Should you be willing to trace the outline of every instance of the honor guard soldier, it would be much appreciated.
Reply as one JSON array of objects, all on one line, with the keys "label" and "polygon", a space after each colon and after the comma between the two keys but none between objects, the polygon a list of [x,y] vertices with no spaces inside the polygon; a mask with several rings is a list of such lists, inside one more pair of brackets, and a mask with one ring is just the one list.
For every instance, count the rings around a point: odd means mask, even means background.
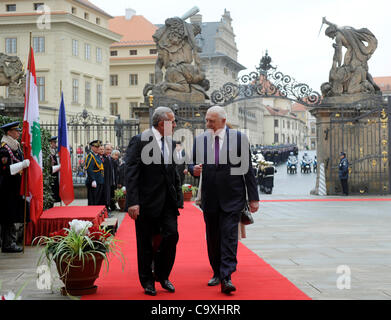
[{"label": "honor guard soldier", "polygon": [[87,171],[87,177],[86,181],[88,201],[88,205],[105,205],[104,184],[104,168],[103,163],[99,155],[99,149],[102,144],[101,140],[95,140],[90,143],[91,149],[86,158],[85,163],[85,168]]},{"label": "honor guard soldier", "polygon": [[61,202],[61,199],[59,193],[59,171],[61,167],[59,163],[58,156],[57,140],[57,136],[53,136],[50,140],[50,156],[52,168],[52,178],[53,176],[52,188],[51,188],[54,201],[55,202]]},{"label": "honor guard soldier", "polygon": [[[15,223],[24,223],[25,202],[24,197],[20,195],[22,179],[23,169],[28,168],[30,164],[29,160],[24,160],[20,145],[18,141],[20,134],[19,122],[11,122],[0,127],[3,131],[4,135],[1,140],[0,147],[0,199],[1,207],[0,222],[1,232],[2,252],[11,253],[21,252],[24,250],[16,244],[16,232]],[[29,222],[29,208],[27,202],[26,213],[26,222]]]}]

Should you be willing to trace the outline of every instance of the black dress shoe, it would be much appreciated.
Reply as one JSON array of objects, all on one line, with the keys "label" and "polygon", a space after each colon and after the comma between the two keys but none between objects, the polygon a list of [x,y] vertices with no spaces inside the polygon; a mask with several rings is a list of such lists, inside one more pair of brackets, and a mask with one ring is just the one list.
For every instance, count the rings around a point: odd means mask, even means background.
[{"label": "black dress shoe", "polygon": [[221,292],[226,294],[230,294],[231,292],[236,291],[236,289],[234,285],[232,284],[231,280],[223,279],[221,282]]},{"label": "black dress shoe", "polygon": [[217,276],[213,276],[213,278],[211,278],[208,282],[208,286],[214,286],[218,285],[221,281],[219,277]]},{"label": "black dress shoe", "polygon": [[157,293],[156,292],[154,285],[150,284],[152,285],[147,285],[144,289],[145,294],[147,295],[156,296]]},{"label": "black dress shoe", "polygon": [[2,246],[2,252],[5,253],[19,253],[23,251],[23,248],[16,245],[16,243],[12,243],[9,247],[5,247],[3,248]]},{"label": "black dress shoe", "polygon": [[168,280],[162,280],[164,281],[160,281],[160,283],[163,289],[164,289],[172,293],[175,292],[175,288],[172,283]]}]

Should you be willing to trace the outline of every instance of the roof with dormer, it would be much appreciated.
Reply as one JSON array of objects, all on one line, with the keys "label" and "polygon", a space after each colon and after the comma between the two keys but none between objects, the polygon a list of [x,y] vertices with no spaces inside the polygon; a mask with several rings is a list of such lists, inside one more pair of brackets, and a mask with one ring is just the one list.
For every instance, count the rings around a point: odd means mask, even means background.
[{"label": "roof with dormer", "polygon": [[146,45],[154,45],[155,43],[152,37],[155,32],[158,28],[144,17],[145,16],[139,15],[133,15],[129,20],[124,16],[119,16],[115,17],[109,21],[109,29],[114,32],[123,35],[122,39],[118,42],[112,44],[112,46],[123,46]]}]

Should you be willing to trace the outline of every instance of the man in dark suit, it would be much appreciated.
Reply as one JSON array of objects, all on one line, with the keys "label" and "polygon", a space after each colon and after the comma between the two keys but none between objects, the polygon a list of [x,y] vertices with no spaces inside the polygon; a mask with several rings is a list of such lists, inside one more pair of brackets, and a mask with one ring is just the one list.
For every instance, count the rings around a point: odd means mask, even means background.
[{"label": "man in dark suit", "polygon": [[[125,164],[125,182],[127,194],[126,201],[126,206],[129,216],[135,220],[139,279],[146,295],[156,295],[155,280],[160,282],[161,286],[170,292],[175,292],[175,288],[168,279],[175,261],[176,247],[179,237],[177,227],[178,208],[183,207],[183,201],[179,178],[173,158],[173,152],[174,148],[171,136],[176,125],[174,114],[171,109],[164,107],[158,107],[152,117],[153,127],[132,138],[126,151]],[[153,239],[158,232],[161,236],[161,240],[156,252],[153,249]],[[155,278],[152,271],[152,263],[154,267]]]},{"label": "man in dark suit", "polygon": [[105,199],[106,203],[105,204],[110,216],[111,216],[110,211],[114,211],[116,209],[115,204],[113,200],[114,196],[114,192],[116,185],[116,177],[114,160],[111,155],[112,151],[112,146],[109,142],[104,145],[104,157],[103,155],[104,160],[103,164],[104,166],[104,189]]},{"label": "man in dark suit", "polygon": [[259,200],[254,173],[252,169],[249,143],[246,136],[238,131],[226,128],[226,113],[223,107],[215,106],[208,109],[206,116],[206,125],[208,129],[205,133],[195,138],[193,149],[193,164],[189,164],[189,172],[194,176],[199,177],[202,171],[201,206],[203,211],[206,228],[207,245],[209,260],[214,273],[212,278],[208,283],[209,287],[221,284],[221,292],[228,294],[236,290],[231,280],[231,275],[236,269],[237,261],[238,229],[241,213],[246,204],[246,190],[251,212],[257,212],[259,205]]},{"label": "man in dark suit", "polygon": [[58,153],[57,140],[57,136],[54,136],[50,138],[50,156],[52,169],[52,173],[53,181],[51,191],[52,189],[52,194],[54,202],[61,202],[61,199],[59,193],[59,172],[61,165],[59,164]]}]

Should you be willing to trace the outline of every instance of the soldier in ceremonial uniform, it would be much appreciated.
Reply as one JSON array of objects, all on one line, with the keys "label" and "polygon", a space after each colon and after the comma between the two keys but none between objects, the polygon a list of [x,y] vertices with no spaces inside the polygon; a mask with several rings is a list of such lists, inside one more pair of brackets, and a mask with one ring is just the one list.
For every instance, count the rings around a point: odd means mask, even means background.
[{"label": "soldier in ceremonial uniform", "polygon": [[104,168],[103,163],[99,154],[99,149],[102,143],[100,140],[95,140],[90,143],[91,149],[86,158],[85,163],[85,168],[87,171],[87,177],[86,181],[88,201],[88,205],[105,205],[104,188]]},{"label": "soldier in ceremonial uniform", "polygon": [[[0,219],[2,252],[10,253],[23,252],[22,248],[16,244],[16,232],[15,223],[24,223],[24,217],[25,200],[20,194],[22,179],[23,169],[28,168],[30,164],[28,160],[24,160],[22,151],[18,141],[20,134],[19,122],[12,122],[0,127],[3,131],[4,135],[1,140],[0,147],[0,196],[1,210]],[[26,215],[26,222],[29,222],[29,208],[27,202]]]},{"label": "soldier in ceremonial uniform", "polygon": [[52,168],[53,183],[52,186],[52,195],[55,203],[56,202],[60,202],[61,200],[59,193],[59,171],[61,166],[60,166],[58,158],[58,155],[57,150],[58,152],[57,143],[57,136],[55,136],[50,138],[50,156]]}]

